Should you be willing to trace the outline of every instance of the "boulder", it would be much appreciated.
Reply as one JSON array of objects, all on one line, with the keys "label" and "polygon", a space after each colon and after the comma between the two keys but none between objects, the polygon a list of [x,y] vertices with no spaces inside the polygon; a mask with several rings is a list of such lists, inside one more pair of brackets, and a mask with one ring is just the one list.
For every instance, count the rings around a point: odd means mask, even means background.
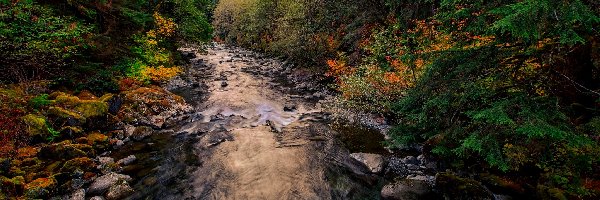
[{"label": "boulder", "polygon": [[89,194],[101,194],[105,193],[108,189],[120,181],[131,181],[132,179],[130,176],[111,172],[96,179],[90,186],[87,192]]},{"label": "boulder", "polygon": [[83,189],[79,189],[77,190],[76,190],[72,193],[70,194],[68,199],[71,200],[85,200],[85,190]]},{"label": "boulder", "polygon": [[118,159],[117,164],[121,166],[125,166],[130,164],[134,162],[137,159],[135,155],[131,155],[127,157],[119,160]]},{"label": "boulder", "polygon": [[362,163],[373,173],[381,173],[383,170],[385,164],[384,160],[382,156],[377,154],[361,153],[353,153],[349,155],[356,160]]},{"label": "boulder", "polygon": [[402,177],[400,178],[406,177],[409,173],[407,166],[403,163],[401,159],[396,157],[389,157],[387,161],[387,166],[385,170],[385,175],[388,177]]},{"label": "boulder", "polygon": [[408,200],[431,199],[440,199],[435,197],[438,196],[433,192],[431,186],[427,182],[418,180],[407,179],[403,179],[394,183],[388,184],[384,186],[381,192],[382,199],[393,200]]},{"label": "boulder", "polygon": [[109,188],[109,189],[106,195],[107,200],[115,200],[122,199],[132,194],[134,191],[128,184],[126,181],[121,181],[123,182],[118,183],[115,185]]},{"label": "boulder", "polygon": [[48,198],[50,193],[54,190],[57,185],[57,181],[53,178],[38,178],[25,185],[25,196],[28,198],[35,199],[44,198]]}]

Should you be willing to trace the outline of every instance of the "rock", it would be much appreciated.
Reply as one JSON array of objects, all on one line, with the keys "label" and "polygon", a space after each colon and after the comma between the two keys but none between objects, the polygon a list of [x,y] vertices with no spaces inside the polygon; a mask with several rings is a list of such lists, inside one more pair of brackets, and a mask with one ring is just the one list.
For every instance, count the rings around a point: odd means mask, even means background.
[{"label": "rock", "polygon": [[118,113],[123,104],[123,98],[119,96],[114,96],[107,101],[108,105],[108,112],[114,115]]},{"label": "rock", "polygon": [[406,156],[406,157],[402,159],[402,162],[406,164],[419,165],[420,163],[418,159],[413,156]]},{"label": "rock", "polygon": [[228,85],[229,84],[225,81],[222,81],[221,83],[221,87],[227,87]]},{"label": "rock", "polygon": [[394,157],[390,157],[387,161],[387,166],[385,170],[385,175],[389,177],[406,177],[408,174],[408,170],[406,166],[402,161],[400,158]]},{"label": "rock", "polygon": [[125,166],[130,164],[134,162],[137,159],[135,155],[131,155],[127,157],[119,160],[118,159],[117,164],[121,166]]},{"label": "rock", "polygon": [[361,153],[353,153],[349,155],[358,161],[362,163],[373,173],[378,173],[382,172],[385,163],[383,158],[382,156],[377,154]]},{"label": "rock", "polygon": [[436,186],[443,194],[444,198],[449,199],[465,199],[486,200],[490,200],[494,199],[493,194],[479,182],[471,179],[459,177],[451,173],[438,173],[435,178]]},{"label": "rock", "polygon": [[146,126],[140,126],[136,127],[131,136],[132,139],[138,141],[140,141],[147,137],[151,135],[154,131],[155,130],[150,127]]},{"label": "rock", "polygon": [[25,185],[25,196],[28,198],[38,199],[41,198],[48,198],[48,195],[53,191],[57,184],[57,181],[53,178],[38,178]]},{"label": "rock", "polygon": [[124,141],[122,140],[116,140],[115,145],[114,143],[113,149],[118,149],[124,145]]},{"label": "rock", "polygon": [[101,196],[95,196],[93,197],[92,197],[88,200],[104,200],[106,199]]},{"label": "rock", "polygon": [[130,176],[111,172],[96,179],[90,186],[87,192],[89,194],[102,194],[107,191],[110,187],[116,184],[119,180],[130,181],[133,179]]},{"label": "rock", "polygon": [[110,172],[113,167],[115,163],[114,159],[110,157],[99,157],[98,160],[99,164],[98,168],[103,172]]},{"label": "rock", "polygon": [[393,200],[408,200],[431,199],[440,199],[432,190],[431,186],[427,182],[418,180],[404,179],[391,184],[385,185],[381,191],[381,195],[382,199]]},{"label": "rock", "polygon": [[111,187],[110,187],[106,195],[107,200],[115,200],[122,199],[132,194],[134,191],[127,183],[126,181],[123,181]]},{"label": "rock", "polygon": [[91,157],[95,156],[95,152],[92,146],[85,144],[71,144],[71,141],[67,140],[62,142],[49,145],[43,145],[38,155],[42,158],[57,159],[71,159],[81,157]]},{"label": "rock", "polygon": [[79,169],[83,171],[89,171],[95,168],[96,164],[90,158],[86,157],[82,157],[80,158],[76,158],[66,161],[60,170],[62,172],[69,173],[73,172],[77,169]]},{"label": "rock", "polygon": [[149,125],[153,127],[158,129],[162,128],[166,120],[164,116],[159,115],[149,116]]},{"label": "rock", "polygon": [[71,200],[85,200],[85,190],[83,189],[79,189],[77,190],[76,190],[72,193],[70,194],[68,199]]}]

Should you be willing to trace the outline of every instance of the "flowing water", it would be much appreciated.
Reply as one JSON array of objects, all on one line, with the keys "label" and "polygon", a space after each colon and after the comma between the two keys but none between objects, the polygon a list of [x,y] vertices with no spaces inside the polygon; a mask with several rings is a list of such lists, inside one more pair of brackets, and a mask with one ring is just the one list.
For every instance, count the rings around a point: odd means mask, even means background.
[{"label": "flowing water", "polygon": [[[123,172],[134,177],[133,187],[137,190],[129,199],[349,199],[378,198],[382,182],[380,177],[367,173],[364,167],[348,156],[349,152],[335,136],[339,134],[330,127],[328,116],[311,94],[299,95],[291,92],[286,84],[281,84],[281,73],[276,73],[284,70],[281,62],[263,57],[250,51],[218,45],[208,47],[208,52],[200,53],[191,48],[182,51],[194,53],[197,57],[191,60],[193,64],[183,76],[173,81],[168,88],[184,97],[191,104],[195,106],[196,111],[184,119],[177,127],[129,145],[112,155],[118,158],[133,154],[139,158],[136,164],[126,167]],[[371,144],[369,148],[383,150]],[[341,139],[352,142],[352,138]]]}]

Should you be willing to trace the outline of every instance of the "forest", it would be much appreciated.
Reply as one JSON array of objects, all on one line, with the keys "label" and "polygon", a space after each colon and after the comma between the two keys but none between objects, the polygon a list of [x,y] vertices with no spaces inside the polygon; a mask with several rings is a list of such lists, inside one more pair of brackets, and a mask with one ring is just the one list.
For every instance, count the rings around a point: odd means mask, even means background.
[{"label": "forest", "polygon": [[[411,0],[158,0],[152,1],[130,0],[0,0],[0,199],[27,198],[49,198],[70,184],[68,176],[83,171],[83,176],[94,176],[93,151],[100,152],[114,143],[115,123],[135,121],[135,112],[145,114],[145,108],[168,107],[181,99],[161,90],[159,86],[184,72],[187,58],[177,50],[183,46],[217,43],[246,48],[285,60],[322,77],[319,81],[329,87],[339,105],[351,111],[381,115],[392,127],[383,145],[395,151],[420,146],[425,156],[442,164],[444,169],[462,173],[514,196],[541,199],[598,199],[600,194],[600,2],[593,0]],[[135,99],[145,99],[142,106]]]}]

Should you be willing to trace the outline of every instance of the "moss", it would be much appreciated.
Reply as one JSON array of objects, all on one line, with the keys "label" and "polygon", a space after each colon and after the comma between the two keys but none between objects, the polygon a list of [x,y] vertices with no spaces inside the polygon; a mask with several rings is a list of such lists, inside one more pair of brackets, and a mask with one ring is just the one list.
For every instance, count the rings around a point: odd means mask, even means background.
[{"label": "moss", "polygon": [[49,145],[46,145],[42,147],[40,152],[40,156],[44,158],[55,159],[70,159],[79,157],[94,156],[94,152],[93,148],[89,145],[85,144],[71,144],[71,141],[66,140],[62,142]]},{"label": "moss", "polygon": [[34,147],[22,147],[24,148],[19,148],[17,151],[17,157],[20,158],[28,158],[36,156],[39,151],[39,149]]},{"label": "moss", "polygon": [[83,131],[83,129],[79,127],[71,126],[65,126],[60,129],[60,132],[69,131],[72,133],[82,133]]},{"label": "moss", "polygon": [[83,157],[79,158],[75,158],[68,161],[64,163],[64,164],[60,170],[62,172],[72,172],[76,170],[77,169],[79,169],[83,171],[90,171],[96,167],[94,161],[87,157]]},{"label": "moss", "polygon": [[86,118],[102,116],[106,114],[108,111],[108,105],[106,102],[96,101],[86,101],[88,102],[83,102],[77,105],[74,109],[76,111],[80,113]]},{"label": "moss", "polygon": [[36,115],[34,114],[29,114],[21,118],[26,125],[27,127],[27,133],[31,136],[43,135],[48,133],[47,121],[46,121],[45,117]]},{"label": "moss", "polygon": [[108,143],[108,136],[105,135],[97,132],[93,132],[93,133],[88,134],[87,139],[88,145],[104,145]]},{"label": "moss", "polygon": [[114,97],[114,95],[109,93],[106,94],[99,98],[101,99],[98,99],[102,102],[106,102]]},{"label": "moss", "polygon": [[[5,191],[8,193],[12,193],[12,196],[16,196],[23,191],[23,189],[25,184],[25,180],[23,176],[15,176],[17,177],[10,178],[10,179],[6,177],[0,177],[0,191]],[[0,195],[0,199],[2,199],[1,194]],[[8,195],[10,194],[5,194]]]},{"label": "moss", "polygon": [[85,123],[86,119],[84,116],[73,111],[68,110],[60,107],[54,106],[53,106],[48,109],[48,114],[54,115],[61,118],[73,118],[78,120],[83,123]]},{"label": "moss", "polygon": [[57,184],[57,181],[53,178],[39,178],[25,185],[25,196],[29,198],[47,198],[52,191],[53,191]]},{"label": "moss", "polygon": [[52,172],[52,173],[57,172],[57,170],[63,163],[60,161],[56,161],[46,167],[45,170],[45,171]]}]

